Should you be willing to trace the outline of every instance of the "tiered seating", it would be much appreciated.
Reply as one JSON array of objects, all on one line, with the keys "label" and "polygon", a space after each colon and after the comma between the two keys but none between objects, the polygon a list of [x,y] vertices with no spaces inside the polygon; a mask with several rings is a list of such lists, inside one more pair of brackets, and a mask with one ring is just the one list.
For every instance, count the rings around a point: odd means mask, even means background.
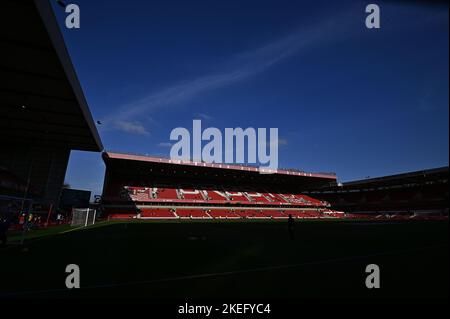
[{"label": "tiered seating", "polygon": [[249,210],[245,209],[247,210],[235,210],[235,213],[239,216],[243,218],[267,218],[269,217],[265,215],[259,210]]},{"label": "tiered seating", "polygon": [[141,209],[141,218],[176,218],[175,214],[174,214],[172,209],[160,208],[144,208],[146,209]]},{"label": "tiered seating", "polygon": [[307,215],[308,217],[313,218],[321,218],[325,216],[320,212],[318,211],[313,211],[309,210],[311,211],[304,211]]},{"label": "tiered seating", "polygon": [[148,186],[123,186],[119,192],[120,196],[116,197],[109,194],[104,197],[110,200],[130,201],[145,202],[167,200],[192,202],[197,201],[210,201],[226,203],[252,203],[260,205],[273,203],[275,204],[279,203],[303,206],[306,207],[311,206],[322,207],[328,204],[305,195],[299,194],[261,192],[251,191],[248,187],[236,188],[225,188],[225,190],[210,185],[201,187],[171,186],[162,185]]},{"label": "tiered seating", "polygon": [[204,192],[207,196],[209,201],[210,200],[223,201],[227,201],[229,200],[227,196],[223,191],[215,190],[207,189],[209,190],[204,190]]},{"label": "tiered seating", "polygon": [[113,208],[108,210],[108,219],[131,219],[136,217],[138,212],[138,210],[134,208]]},{"label": "tiered seating", "polygon": [[268,217],[275,218],[287,218],[287,215],[278,210],[262,210],[262,214]]},{"label": "tiered seating", "polygon": [[293,217],[300,218],[321,218],[325,216],[320,212],[312,210],[287,210],[283,213],[287,216],[292,215]]},{"label": "tiered seating", "polygon": [[336,218],[343,218],[345,217],[345,213],[329,210],[323,212],[324,216]]},{"label": "tiered seating", "polygon": [[312,205],[319,206],[324,206],[322,205],[326,204],[321,201],[313,198],[307,195],[296,195],[296,197],[298,197],[302,198],[307,202],[311,203]]},{"label": "tiered seating", "polygon": [[277,196],[281,198],[282,200],[283,201],[294,204],[304,204],[307,202],[303,199],[299,198],[292,194],[274,194]]},{"label": "tiered seating", "polygon": [[211,209],[206,212],[212,217],[215,218],[240,218],[240,216],[235,213],[228,210],[218,209]]},{"label": "tiered seating", "polygon": [[371,214],[356,213],[354,215],[353,213],[351,214],[346,214],[347,219],[348,218],[357,219],[374,219],[378,216],[377,215]]},{"label": "tiered seating", "polygon": [[161,187],[156,187],[154,188],[155,198],[160,199],[171,199],[175,200],[178,199],[178,195],[177,190],[176,188],[163,187],[159,186]]},{"label": "tiered seating", "polygon": [[181,199],[188,200],[204,200],[204,198],[202,195],[202,191],[191,188],[181,187],[183,188],[179,188],[179,193],[181,197]]},{"label": "tiered seating", "polygon": [[287,202],[291,203],[292,204],[302,205],[311,206],[319,206],[323,205],[321,201],[315,200],[310,197],[305,195],[291,194],[276,194]]},{"label": "tiered seating", "polygon": [[305,214],[302,213],[304,212],[298,211],[289,210],[287,211],[282,212],[287,216],[291,215],[292,217],[297,218],[306,218]]},{"label": "tiered seating", "polygon": [[176,215],[177,215],[181,218],[211,218],[204,210],[200,209],[176,209]]},{"label": "tiered seating", "polygon": [[[113,203],[119,207],[129,206],[129,211],[121,211],[120,214],[107,212],[110,215],[114,214],[119,218],[125,217],[156,218],[287,218],[288,214],[301,218],[314,218],[323,217],[323,213],[307,209],[311,207],[324,209],[327,204],[306,195],[276,192],[258,191],[247,186],[226,186],[222,188],[209,184],[200,185],[180,184],[176,186],[163,181],[152,183],[143,181],[138,183],[145,186],[128,186],[118,185],[122,192],[122,199],[117,199],[113,196],[107,196],[108,200],[119,200],[126,203]],[[139,215],[130,213],[135,205],[142,208]],[[145,201],[147,206],[141,206]],[[170,207],[165,206],[170,202]],[[127,185],[130,181],[124,181]],[[138,203],[130,203],[130,201]]]},{"label": "tiered seating", "polygon": [[262,203],[269,203],[273,201],[266,194],[254,192],[246,192],[247,197],[249,198],[251,202]]},{"label": "tiered seating", "polygon": [[288,202],[285,198],[281,196],[281,194],[272,193],[268,192],[262,194],[265,196],[270,200],[268,201],[275,202],[282,202],[284,203]]},{"label": "tiered seating", "polygon": [[258,219],[267,218],[286,218],[290,215],[295,218],[308,219],[329,217],[346,219],[393,220],[408,220],[412,219],[425,220],[448,220],[448,215],[443,216],[430,214],[412,215],[401,212],[399,213],[383,214],[353,213],[346,214],[346,213],[329,210],[321,211],[323,210],[289,209],[252,209],[242,208],[236,209],[194,208],[191,209],[187,208],[141,208],[139,214],[130,207],[129,209],[114,209],[108,212],[108,219],[123,219],[144,218],[166,219],[181,218],[210,218],[225,219],[254,218]]},{"label": "tiered seating", "polygon": [[243,192],[232,191],[230,190],[226,190],[226,194],[230,201],[243,202],[248,202],[249,200],[245,195]]},{"label": "tiered seating", "polygon": [[131,198],[131,200],[144,202],[150,200],[152,197],[152,193],[151,188],[145,187],[135,187],[125,186],[124,188],[127,194],[127,197]]}]

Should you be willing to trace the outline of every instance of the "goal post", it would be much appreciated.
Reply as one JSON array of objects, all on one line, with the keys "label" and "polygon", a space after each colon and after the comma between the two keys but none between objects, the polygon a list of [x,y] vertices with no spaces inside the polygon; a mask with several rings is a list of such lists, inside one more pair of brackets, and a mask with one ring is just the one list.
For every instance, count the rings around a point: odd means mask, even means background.
[{"label": "goal post", "polygon": [[72,210],[72,217],[71,226],[84,226],[84,227],[95,224],[96,216],[96,211],[95,209],[85,208],[78,208]]}]

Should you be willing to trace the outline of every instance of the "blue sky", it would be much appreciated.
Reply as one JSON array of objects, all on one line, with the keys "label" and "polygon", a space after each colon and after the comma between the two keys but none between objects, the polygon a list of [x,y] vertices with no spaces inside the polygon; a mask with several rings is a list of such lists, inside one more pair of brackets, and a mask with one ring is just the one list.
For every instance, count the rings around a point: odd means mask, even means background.
[{"label": "blue sky", "polygon": [[[349,1],[331,4],[327,1],[302,2],[296,1],[98,1],[77,0],[81,10],[81,28],[68,30],[64,26],[65,13],[58,5],[54,8],[69,51],[94,119],[103,122],[98,128],[105,148],[109,150],[168,156],[170,131],[176,127],[192,127],[192,119],[203,119],[203,127],[278,127],[280,141],[279,166],[317,172],[336,172],[341,181],[351,180],[448,165],[448,102],[448,7],[436,5],[425,6],[416,1],[412,6],[406,1],[377,2],[381,9],[381,30],[365,29],[365,1]],[[105,169],[99,153],[72,152],[65,180],[73,187],[87,189],[100,193]]]}]

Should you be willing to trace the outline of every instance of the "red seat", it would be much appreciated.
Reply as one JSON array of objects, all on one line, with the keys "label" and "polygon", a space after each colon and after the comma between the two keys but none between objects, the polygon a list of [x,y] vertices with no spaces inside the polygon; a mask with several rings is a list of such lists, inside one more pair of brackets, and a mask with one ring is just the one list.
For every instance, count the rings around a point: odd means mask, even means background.
[{"label": "red seat", "polygon": [[175,214],[173,213],[171,209],[153,208],[144,208],[146,209],[141,209],[141,210],[140,214],[141,218],[176,218]]},{"label": "red seat", "polygon": [[223,201],[225,202],[229,200],[227,196],[223,191],[209,189],[204,191],[206,194],[208,198],[208,200]]},{"label": "red seat", "polygon": [[201,190],[191,189],[193,188],[186,188],[184,187],[179,189],[179,193],[181,197],[181,199],[188,200],[204,200],[204,198]]},{"label": "red seat", "polygon": [[239,202],[249,202],[249,200],[244,193],[245,192],[234,191],[230,190],[226,190],[226,194],[228,197],[230,201]]},{"label": "red seat", "polygon": [[287,216],[287,215],[283,213],[279,210],[262,210],[262,214],[263,214],[268,217],[275,218],[286,218]]},{"label": "red seat", "polygon": [[244,210],[235,210],[235,213],[239,216],[243,218],[269,218],[261,212],[261,210],[256,210],[246,209]]},{"label": "red seat", "polygon": [[255,192],[245,192],[250,201],[258,203],[268,203],[273,202],[267,196],[261,193]]},{"label": "red seat", "polygon": [[240,216],[235,213],[228,210],[218,209],[211,209],[206,212],[212,217],[215,218],[240,218]]},{"label": "red seat", "polygon": [[160,199],[172,199],[174,200],[179,199],[178,196],[177,190],[176,188],[160,187],[156,187],[153,189],[155,194],[155,198]]},{"label": "red seat", "polygon": [[176,215],[177,215],[181,218],[211,218],[204,210],[200,209],[176,209]]}]

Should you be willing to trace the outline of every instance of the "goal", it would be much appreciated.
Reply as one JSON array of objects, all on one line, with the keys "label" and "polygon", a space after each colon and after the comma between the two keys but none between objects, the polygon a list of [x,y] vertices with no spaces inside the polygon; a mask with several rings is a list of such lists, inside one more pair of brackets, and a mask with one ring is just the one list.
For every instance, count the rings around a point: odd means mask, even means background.
[{"label": "goal", "polygon": [[83,208],[81,209],[73,209],[72,212],[72,217],[71,226],[86,226],[95,224],[96,216],[96,209]]}]

